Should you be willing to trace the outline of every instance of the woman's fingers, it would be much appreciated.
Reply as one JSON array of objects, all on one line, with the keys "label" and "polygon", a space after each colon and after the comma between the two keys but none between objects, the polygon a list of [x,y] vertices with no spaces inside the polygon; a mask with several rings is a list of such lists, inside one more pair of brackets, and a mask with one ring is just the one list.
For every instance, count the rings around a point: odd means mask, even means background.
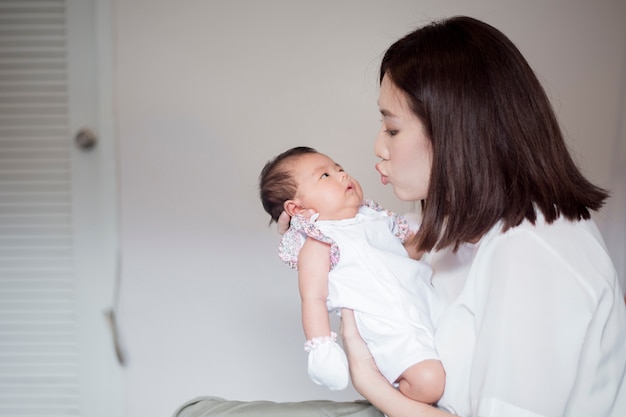
[{"label": "woman's fingers", "polygon": [[286,233],[289,227],[291,217],[284,211],[283,211],[279,217],[277,224],[278,233],[282,235]]},{"label": "woman's fingers", "polygon": [[368,362],[373,360],[365,342],[364,342],[359,333],[357,328],[353,310],[347,309],[342,309],[341,312],[342,317],[341,326],[341,331],[344,348],[345,349],[350,363],[363,361]]},{"label": "woman's fingers", "polygon": [[[291,216],[287,212],[283,211],[279,217],[277,223],[277,229],[278,233],[282,235],[286,233],[289,228],[290,224]],[[312,209],[308,209],[300,213],[305,219],[309,220],[316,212]]]},{"label": "woman's fingers", "polygon": [[358,332],[355,321],[354,314],[353,310],[344,308],[341,311],[341,333],[344,338],[348,336],[352,337],[354,336],[354,332]]}]

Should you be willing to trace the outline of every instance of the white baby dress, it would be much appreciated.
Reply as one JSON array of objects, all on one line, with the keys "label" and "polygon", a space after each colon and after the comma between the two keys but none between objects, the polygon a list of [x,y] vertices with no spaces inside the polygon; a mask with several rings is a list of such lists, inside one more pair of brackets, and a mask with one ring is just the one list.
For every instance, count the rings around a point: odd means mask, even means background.
[{"label": "white baby dress", "polygon": [[[410,366],[427,359],[438,359],[433,340],[433,328],[429,312],[438,303],[429,280],[433,272],[427,263],[410,259],[403,245],[403,241],[408,231],[408,224],[404,218],[382,208],[372,201],[365,200],[356,217],[342,220],[317,220],[315,215],[310,221],[301,216],[293,216],[290,228],[281,241],[279,252],[281,259],[296,270],[299,251],[306,238],[310,237],[331,244],[331,268],[329,272],[327,305],[329,312],[339,312],[342,307],[354,310],[357,326],[382,374],[392,383]],[[314,381],[331,389],[344,389],[349,381],[348,367],[344,352],[334,340],[334,335],[320,335],[305,344],[309,354],[308,372]]]}]

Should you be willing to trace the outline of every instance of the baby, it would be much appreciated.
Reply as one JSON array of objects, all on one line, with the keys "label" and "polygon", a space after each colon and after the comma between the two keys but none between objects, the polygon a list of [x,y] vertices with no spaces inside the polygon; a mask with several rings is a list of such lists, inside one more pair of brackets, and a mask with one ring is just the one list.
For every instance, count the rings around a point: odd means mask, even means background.
[{"label": "baby", "polygon": [[[383,209],[371,201],[364,201],[361,186],[330,158],[308,147],[295,147],[279,155],[265,165],[260,176],[260,194],[264,208],[275,222],[284,210],[291,218],[290,228],[282,238],[279,250],[280,258],[298,272],[303,327],[306,339],[305,350],[309,352],[308,371],[312,380],[333,390],[345,388],[350,380],[346,355],[336,341],[336,334],[330,330],[329,312],[346,308],[354,310],[357,326],[381,373],[405,395],[415,400],[431,404],[438,401],[444,390],[445,373],[435,350],[429,311],[435,299],[430,283],[431,269],[427,264],[410,258],[402,244],[409,230],[407,221],[402,217]],[[315,213],[309,220],[305,214],[311,210]]]}]

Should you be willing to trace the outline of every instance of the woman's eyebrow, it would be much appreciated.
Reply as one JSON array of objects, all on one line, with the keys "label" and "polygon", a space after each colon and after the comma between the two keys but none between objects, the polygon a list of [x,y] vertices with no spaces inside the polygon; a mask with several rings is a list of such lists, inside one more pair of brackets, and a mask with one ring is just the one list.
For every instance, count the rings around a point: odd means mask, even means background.
[{"label": "woman's eyebrow", "polygon": [[379,110],[382,116],[387,117],[397,117],[396,115],[388,110],[384,109],[381,109]]}]

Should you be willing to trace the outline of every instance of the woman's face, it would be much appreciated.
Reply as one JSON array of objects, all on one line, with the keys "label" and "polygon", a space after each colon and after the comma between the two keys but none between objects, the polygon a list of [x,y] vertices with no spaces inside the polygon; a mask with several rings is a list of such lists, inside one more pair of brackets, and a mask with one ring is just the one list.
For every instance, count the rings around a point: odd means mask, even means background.
[{"label": "woman's face", "polygon": [[385,185],[390,183],[395,194],[402,201],[418,201],[426,198],[432,164],[432,145],[430,140],[426,135],[421,121],[411,110],[405,95],[392,83],[388,76],[384,76],[381,84],[379,96],[379,107],[382,118],[381,128],[375,143],[375,154],[382,159],[376,165],[376,169],[381,175],[381,182]]}]

